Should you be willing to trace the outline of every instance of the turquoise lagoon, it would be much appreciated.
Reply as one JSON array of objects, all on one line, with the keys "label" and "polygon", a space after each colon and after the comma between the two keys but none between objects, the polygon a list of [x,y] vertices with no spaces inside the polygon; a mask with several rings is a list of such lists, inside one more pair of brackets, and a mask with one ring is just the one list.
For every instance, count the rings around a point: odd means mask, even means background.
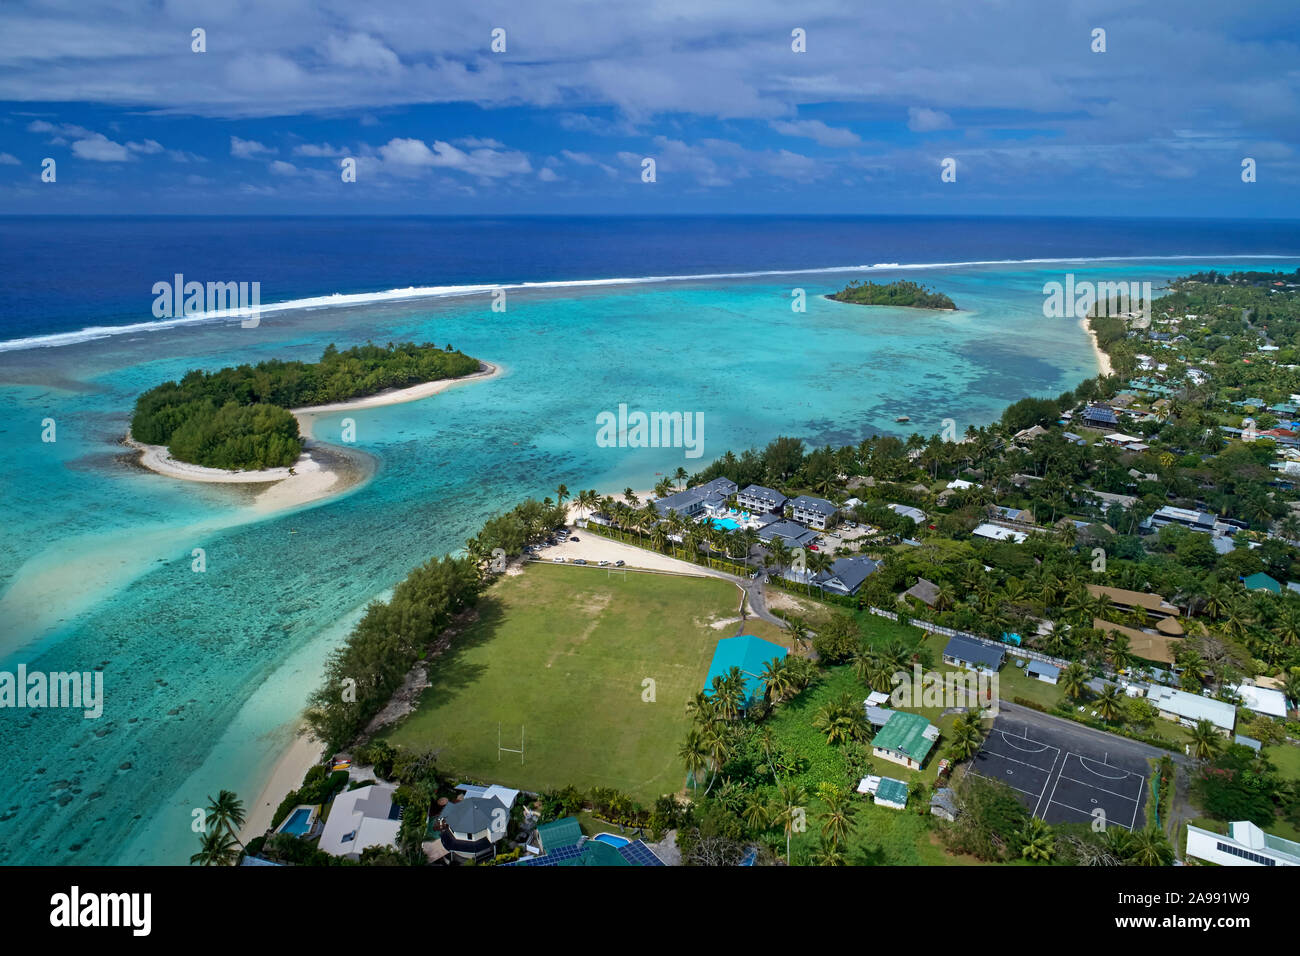
[{"label": "turquoise lagoon", "polygon": [[[228,323],[116,335],[75,345],[0,353],[0,429],[8,453],[0,459],[0,670],[103,671],[106,701],[100,720],[60,710],[0,710],[0,864],[185,863],[196,847],[190,813],[223,786],[252,802],[319,676],[321,663],[367,605],[428,556],[455,550],[495,511],[556,488],[641,489],[680,466],[692,472],[715,457],[790,433],[813,445],[855,442],[872,432],[937,432],[948,417],[961,429],[995,419],[1007,403],[1026,394],[1057,394],[1098,371],[1089,343],[1075,320],[1042,317],[1042,283],[1063,277],[1063,266],[1026,264],[876,272],[872,278],[911,277],[950,294],[963,311],[954,314],[856,307],[821,299],[861,272],[511,292],[503,314],[483,295],[270,313],[255,330]],[[249,490],[176,481],[140,470],[119,443],[137,393],[197,365],[210,368],[273,357],[315,359],[325,345],[412,338],[452,345],[503,367],[506,374],[414,403],[354,412],[358,446],[378,462],[372,480],[337,498],[286,513],[259,515],[248,508]],[[686,460],[681,449],[602,448],[596,445],[596,415],[624,403],[631,409],[704,413],[704,457]],[[1076,277],[1159,279],[1190,271],[1192,265],[1166,262],[1072,265]],[[316,437],[337,442],[341,415],[321,420]],[[807,312],[791,311],[791,289],[807,289]],[[44,419],[56,422],[57,442],[41,442]],[[206,572],[190,570],[195,547],[206,552]]]}]

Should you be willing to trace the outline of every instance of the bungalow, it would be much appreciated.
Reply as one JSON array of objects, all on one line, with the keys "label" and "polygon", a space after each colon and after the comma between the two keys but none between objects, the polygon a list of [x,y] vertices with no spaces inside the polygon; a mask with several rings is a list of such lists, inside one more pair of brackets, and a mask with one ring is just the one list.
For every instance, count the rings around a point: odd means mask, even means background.
[{"label": "bungalow", "polygon": [[739,506],[756,513],[782,512],[787,501],[787,497],[772,489],[752,484],[737,493],[736,499]]},{"label": "bungalow", "polygon": [[836,559],[829,569],[821,572],[813,578],[813,583],[819,586],[822,590],[845,596],[855,595],[867,578],[879,568],[879,563],[865,556],[850,556]]},{"label": "bungalow", "polygon": [[396,847],[401,821],[401,809],[392,799],[397,787],[390,784],[373,784],[341,793],[335,797],[318,844],[319,849],[331,855],[355,860],[359,859],[363,850],[370,847]]},{"label": "bungalow", "polygon": [[1083,427],[1093,428],[1105,430],[1113,430],[1118,423],[1118,419],[1114,411],[1109,405],[1101,404],[1092,404],[1085,409],[1081,417],[1080,422]]},{"label": "bungalow", "polygon": [[1102,507],[1117,505],[1126,511],[1135,506],[1139,499],[1134,496],[1088,490],[1084,492],[1098,501]]},{"label": "bungalow", "polygon": [[1001,506],[991,506],[989,513],[990,519],[995,523],[1007,523],[1021,525],[1035,525],[1036,523],[1033,513],[1027,509],[1023,509]]},{"label": "bungalow", "polygon": [[1016,543],[1022,543],[1029,537],[1026,532],[1012,529],[990,522],[983,522],[971,531],[972,535],[996,541],[1012,541]]},{"label": "bungalow", "polygon": [[683,517],[690,518],[705,513],[717,513],[725,508],[727,497],[737,494],[737,484],[724,477],[720,477],[703,484],[668,495],[652,502],[661,516],[667,516],[671,510]]},{"label": "bungalow", "polygon": [[951,788],[944,787],[936,790],[930,801],[930,813],[949,822],[954,822],[959,812],[953,793]]},{"label": "bungalow", "polygon": [[1261,590],[1270,592],[1276,594],[1280,594],[1282,589],[1281,584],[1270,576],[1262,572],[1260,572],[1241,578],[1247,590]]},{"label": "bungalow", "polygon": [[873,802],[878,805],[886,806],[898,810],[905,810],[909,791],[907,784],[902,781],[893,778],[881,777],[875,793]]},{"label": "bungalow", "polygon": [[890,503],[885,506],[895,513],[901,516],[911,518],[916,524],[920,525],[925,523],[927,519],[926,515],[921,509],[896,503]]},{"label": "bungalow", "polygon": [[1168,506],[1163,506],[1155,512],[1144,522],[1144,526],[1152,528],[1158,528],[1168,524],[1177,524],[1191,530],[1209,533],[1214,533],[1217,518],[1212,514]]},{"label": "bungalow", "polygon": [[479,861],[495,854],[495,846],[507,833],[510,817],[510,807],[496,795],[489,797],[467,797],[454,803],[448,803],[439,816],[429,822],[429,828],[436,831],[444,848],[453,858],[465,861]]},{"label": "bungalow", "polygon": [[943,654],[944,662],[955,666],[959,666],[987,674],[995,674],[1004,663],[1005,651],[1001,648],[960,636],[953,636],[946,645]]},{"label": "bungalow", "polygon": [[1147,697],[1156,707],[1161,717],[1192,728],[1202,719],[1210,721],[1223,736],[1231,735],[1235,723],[1236,709],[1232,704],[1161,685],[1151,685]]},{"label": "bungalow", "polygon": [[939,737],[939,729],[928,722],[923,716],[904,711],[894,711],[891,717],[872,740],[873,755],[918,771]]},{"label": "bungalow", "polygon": [[929,606],[934,607],[941,589],[937,585],[923,578],[919,578],[916,584],[899,595],[899,602],[909,597],[913,598]]},{"label": "bungalow", "polygon": [[1026,676],[1055,686],[1059,681],[1060,670],[1059,666],[1036,660],[1030,660],[1026,667]]},{"label": "bungalow", "polygon": [[838,508],[831,502],[825,499],[801,495],[789,502],[793,519],[819,530],[824,530],[830,525],[838,512]]},{"label": "bungalow", "polygon": [[1241,706],[1258,713],[1285,720],[1288,714],[1287,698],[1284,692],[1277,689],[1259,686],[1243,682],[1237,685],[1230,685],[1227,689],[1241,698]]}]

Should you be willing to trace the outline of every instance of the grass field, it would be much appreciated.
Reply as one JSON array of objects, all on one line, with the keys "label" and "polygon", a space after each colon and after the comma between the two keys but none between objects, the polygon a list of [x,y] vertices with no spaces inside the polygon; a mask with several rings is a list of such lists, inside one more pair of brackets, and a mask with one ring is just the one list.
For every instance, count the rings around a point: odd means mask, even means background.
[{"label": "grass field", "polygon": [[[661,794],[681,791],[686,773],[677,754],[690,723],[684,706],[701,688],[718,639],[738,633],[737,622],[714,628],[713,623],[736,618],[740,592],[733,584],[720,580],[633,572],[610,576],[602,569],[537,564],[521,575],[502,578],[482,599],[479,618],[430,668],[431,687],[425,692],[416,711],[385,735],[393,745],[437,749],[441,766],[464,777],[529,789],[613,787],[648,803]],[[789,647],[785,632],[751,618],[744,631]],[[497,753],[499,721],[503,746],[518,748],[523,726],[526,756]],[[654,680],[655,702],[644,702],[644,679]]]}]

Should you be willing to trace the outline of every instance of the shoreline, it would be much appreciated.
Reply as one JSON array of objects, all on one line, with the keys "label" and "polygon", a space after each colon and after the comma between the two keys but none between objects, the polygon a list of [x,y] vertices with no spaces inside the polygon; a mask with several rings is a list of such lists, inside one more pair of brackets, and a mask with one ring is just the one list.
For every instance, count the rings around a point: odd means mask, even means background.
[{"label": "shoreline", "polygon": [[1079,320],[1080,327],[1088,337],[1099,367],[1099,375],[1108,377],[1114,374],[1109,357],[1101,348],[1095,331],[1091,327],[1087,316]]},{"label": "shoreline", "polygon": [[305,725],[299,724],[294,728],[292,741],[280,754],[253,804],[248,807],[244,826],[239,830],[239,840],[246,844],[252,839],[262,835],[269,829],[276,809],[287,794],[299,787],[308,770],[320,761],[323,753],[323,745],[309,736],[305,731]]},{"label": "shoreline", "polygon": [[247,471],[235,471],[206,467],[173,459],[165,446],[147,444],[134,440],[129,429],[122,443],[138,453],[137,464],[160,475],[181,480],[215,484],[270,485],[255,496],[251,505],[260,512],[280,511],[338,495],[368,480],[376,471],[376,463],[372,456],[359,451],[316,441],[312,429],[318,417],[339,412],[407,403],[430,397],[459,384],[498,377],[504,373],[503,367],[480,361],[480,371],[464,376],[424,383],[400,389],[394,389],[341,402],[291,409],[304,442],[303,453],[292,467],[280,467]]}]

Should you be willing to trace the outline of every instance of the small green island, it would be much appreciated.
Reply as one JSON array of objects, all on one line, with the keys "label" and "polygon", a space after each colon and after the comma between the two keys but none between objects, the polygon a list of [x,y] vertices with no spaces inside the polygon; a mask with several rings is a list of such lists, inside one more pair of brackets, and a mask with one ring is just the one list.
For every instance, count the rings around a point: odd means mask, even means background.
[{"label": "small green island", "polygon": [[842,291],[826,296],[832,300],[854,304],[901,307],[935,310],[957,310],[956,305],[947,295],[929,290],[911,281],[901,280],[886,284],[851,282]]},{"label": "small green island", "polygon": [[137,400],[131,423],[131,439],[141,443],[166,446],[173,459],[210,468],[243,471],[292,466],[304,448],[297,420],[289,409],[347,401],[438,380],[464,377],[481,371],[480,361],[448,346],[408,343],[378,346],[371,343],[341,351],[330,343],[317,363],[274,360],[213,371],[191,370],[178,382],[167,382],[142,394]]}]

